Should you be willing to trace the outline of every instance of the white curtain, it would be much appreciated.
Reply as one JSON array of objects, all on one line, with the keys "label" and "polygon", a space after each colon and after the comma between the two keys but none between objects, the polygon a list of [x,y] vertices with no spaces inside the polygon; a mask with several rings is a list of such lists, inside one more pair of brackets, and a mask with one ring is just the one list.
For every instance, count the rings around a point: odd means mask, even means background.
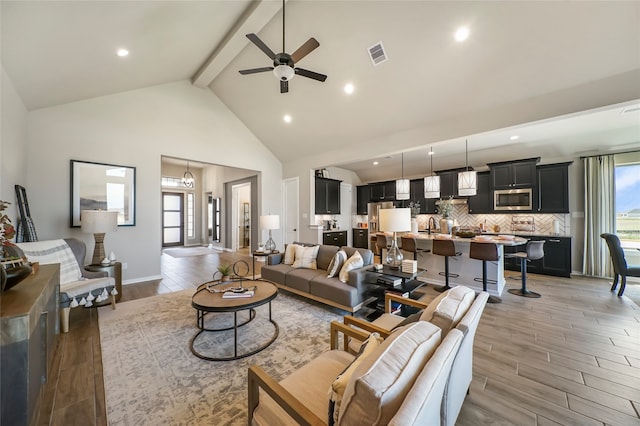
[{"label": "white curtain", "polygon": [[583,274],[591,276],[612,276],[613,272],[609,253],[605,241],[600,237],[600,233],[615,233],[615,163],[613,154],[584,158],[585,216]]}]

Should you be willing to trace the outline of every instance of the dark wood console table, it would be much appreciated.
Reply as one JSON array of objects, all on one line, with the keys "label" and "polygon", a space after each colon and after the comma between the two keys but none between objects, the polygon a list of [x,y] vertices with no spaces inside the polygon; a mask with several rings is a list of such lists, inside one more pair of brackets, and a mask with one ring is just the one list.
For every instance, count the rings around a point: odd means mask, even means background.
[{"label": "dark wood console table", "polygon": [[58,263],[50,265],[40,265],[38,273],[30,276],[14,287],[2,294],[0,304],[0,384],[1,402],[0,425],[30,425],[34,422],[48,375],[59,332],[59,312],[60,270]]}]

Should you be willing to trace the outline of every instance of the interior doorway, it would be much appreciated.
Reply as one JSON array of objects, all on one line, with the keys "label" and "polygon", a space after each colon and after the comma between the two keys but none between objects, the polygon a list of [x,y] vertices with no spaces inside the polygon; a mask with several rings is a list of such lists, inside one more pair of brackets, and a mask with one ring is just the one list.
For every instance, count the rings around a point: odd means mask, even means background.
[{"label": "interior doorway", "polygon": [[247,182],[232,186],[232,224],[231,229],[233,230],[232,241],[232,251],[244,251],[249,252],[250,245],[251,223],[250,207],[251,201],[251,183]]},{"label": "interior doorway", "polygon": [[180,246],[184,245],[184,200],[183,193],[162,192],[162,247]]}]

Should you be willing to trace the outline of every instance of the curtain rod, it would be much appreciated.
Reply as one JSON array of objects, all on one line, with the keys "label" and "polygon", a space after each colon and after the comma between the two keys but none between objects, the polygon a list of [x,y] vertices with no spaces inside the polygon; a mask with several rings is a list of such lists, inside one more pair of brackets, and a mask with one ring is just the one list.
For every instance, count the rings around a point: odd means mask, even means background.
[{"label": "curtain rod", "polygon": [[597,157],[605,155],[614,155],[632,153],[636,153],[636,152],[640,153],[640,149],[636,150],[634,150],[615,152],[607,154],[596,154],[587,156],[583,156],[579,157],[581,159]]}]

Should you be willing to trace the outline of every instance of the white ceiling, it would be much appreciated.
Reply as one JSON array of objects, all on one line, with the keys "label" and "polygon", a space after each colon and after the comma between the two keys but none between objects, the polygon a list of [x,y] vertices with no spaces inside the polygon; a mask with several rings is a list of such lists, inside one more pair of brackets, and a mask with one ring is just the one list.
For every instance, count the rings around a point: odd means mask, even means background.
[{"label": "white ceiling", "polygon": [[[289,54],[313,35],[321,46],[299,62],[301,67],[329,75],[325,84],[296,75],[290,83],[290,93],[280,95],[276,78],[269,73],[241,76],[237,70],[271,65],[269,59],[243,36],[253,31],[277,53],[282,49],[282,18],[279,1],[1,1],[1,62],[29,110],[190,78],[197,86],[209,87],[282,162],[333,152],[321,165],[338,165],[356,171],[364,181],[397,177],[400,170],[399,152],[405,152],[405,176],[422,175],[428,170],[426,147],[434,145],[434,170],[464,166],[464,138],[469,138],[469,165],[476,166],[492,161],[539,156],[548,159],[640,148],[640,113],[619,114],[624,106],[640,103],[640,1],[619,2],[349,1],[289,0],[286,9],[287,50]],[[380,40],[384,45],[390,60],[374,68],[366,49]],[[453,42],[452,34],[459,25],[469,25],[472,36],[464,43]],[[370,158],[392,154],[391,167],[372,168]],[[118,58],[114,51],[122,46],[132,51],[128,58]],[[355,85],[354,95],[346,96],[341,88],[349,81]],[[514,148],[508,138],[515,130],[521,137]],[[293,122],[285,125],[282,115],[291,114]]]}]

